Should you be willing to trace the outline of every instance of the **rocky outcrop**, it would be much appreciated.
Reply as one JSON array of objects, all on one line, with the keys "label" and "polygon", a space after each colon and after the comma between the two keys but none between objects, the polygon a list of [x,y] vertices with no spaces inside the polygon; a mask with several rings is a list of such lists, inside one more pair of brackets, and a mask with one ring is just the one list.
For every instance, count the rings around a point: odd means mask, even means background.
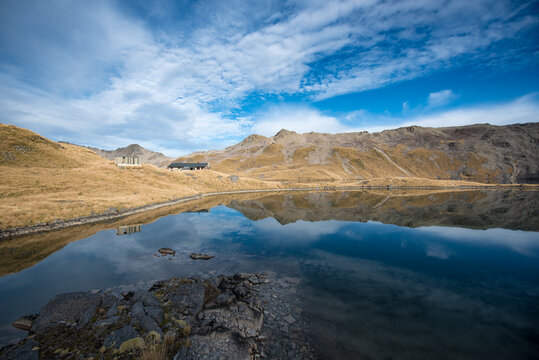
[{"label": "rocky outcrop", "polygon": [[278,279],[272,274],[237,274],[232,276],[221,276],[204,279],[171,279],[138,286],[127,286],[101,291],[71,293],[58,295],[45,305],[35,320],[26,339],[1,349],[0,359],[24,359],[53,358],[76,359],[82,358],[106,359],[110,358],[125,359],[137,358],[145,354],[158,353],[164,358],[185,359],[235,359],[314,358],[305,334],[306,327],[296,294],[299,279],[293,278]]}]

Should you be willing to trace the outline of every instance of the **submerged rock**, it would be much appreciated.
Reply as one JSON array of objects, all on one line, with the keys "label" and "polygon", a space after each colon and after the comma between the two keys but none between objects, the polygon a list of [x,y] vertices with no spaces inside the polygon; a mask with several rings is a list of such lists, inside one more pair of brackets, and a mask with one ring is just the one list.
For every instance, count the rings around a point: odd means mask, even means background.
[{"label": "submerged rock", "polygon": [[190,256],[191,259],[196,260],[208,260],[214,258],[214,256],[212,255],[196,253],[191,253]]},{"label": "submerged rock", "polygon": [[170,248],[161,248],[157,251],[160,253],[164,255],[175,255],[175,250],[174,250]]},{"label": "submerged rock", "polygon": [[31,328],[34,322],[38,315],[36,314],[34,315],[30,315],[24,316],[14,321],[12,324],[15,328],[26,331],[30,331]]}]

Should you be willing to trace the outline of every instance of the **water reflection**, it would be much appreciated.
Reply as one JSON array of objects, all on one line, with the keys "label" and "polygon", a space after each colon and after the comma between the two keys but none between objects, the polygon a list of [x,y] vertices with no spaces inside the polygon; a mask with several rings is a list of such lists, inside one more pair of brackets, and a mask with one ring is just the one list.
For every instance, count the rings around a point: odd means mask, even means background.
[{"label": "water reflection", "polygon": [[508,190],[504,191],[439,191],[425,192],[383,191],[332,192],[324,193],[293,193],[267,196],[251,199],[230,201],[229,206],[241,212],[245,216],[253,220],[271,217],[277,219],[282,225],[302,220],[312,221],[335,220],[354,221],[358,222],[375,221],[409,227],[414,227],[438,225],[481,229],[494,228],[503,228],[538,231],[539,227],[539,191],[530,191]]},{"label": "water reflection", "polygon": [[142,224],[136,224],[132,225],[124,225],[118,226],[116,233],[118,236],[129,235],[137,232],[141,232],[142,230]]},{"label": "water reflection", "polygon": [[[23,262],[26,269],[0,278],[0,320],[6,334],[8,323],[21,315],[38,311],[44,302],[57,293],[106,287],[174,276],[260,271],[273,271],[282,276],[298,276],[302,278],[302,295],[311,326],[309,332],[322,358],[348,359],[365,358],[381,359],[456,358],[522,358],[538,355],[539,319],[539,236],[537,224],[537,192],[487,192],[439,192],[415,195],[395,192],[366,193],[362,192],[300,193],[215,199],[226,206],[213,207],[207,202],[166,211],[191,211],[169,216],[165,211],[123,220],[121,224],[144,224],[144,232],[131,232],[130,236],[117,237],[118,223],[93,225],[78,232],[40,235],[54,244],[52,254],[46,256],[46,242],[38,237],[19,238],[0,244],[5,268],[17,269],[17,260]],[[205,262],[189,260],[192,252],[214,254],[215,258]],[[176,249],[176,256],[156,257],[156,250],[163,247]],[[37,250],[26,259],[23,252],[9,252],[9,248]],[[211,208],[209,212],[196,211]]]}]

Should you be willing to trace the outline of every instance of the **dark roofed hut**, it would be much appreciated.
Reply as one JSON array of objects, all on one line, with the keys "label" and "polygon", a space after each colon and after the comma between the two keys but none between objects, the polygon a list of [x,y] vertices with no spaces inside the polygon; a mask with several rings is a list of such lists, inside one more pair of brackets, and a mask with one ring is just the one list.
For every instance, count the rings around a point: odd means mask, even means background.
[{"label": "dark roofed hut", "polygon": [[209,163],[172,163],[167,166],[168,169],[173,170],[198,170],[209,169],[210,167]]}]

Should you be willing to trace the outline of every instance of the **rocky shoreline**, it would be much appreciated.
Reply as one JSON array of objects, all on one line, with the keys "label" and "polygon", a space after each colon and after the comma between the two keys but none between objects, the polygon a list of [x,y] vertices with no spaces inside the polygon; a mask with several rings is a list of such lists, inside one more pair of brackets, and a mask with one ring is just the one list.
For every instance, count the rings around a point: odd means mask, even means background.
[{"label": "rocky shoreline", "polygon": [[39,314],[26,317],[17,323],[18,328],[27,327],[29,336],[18,342],[0,349],[0,359],[144,359],[276,359],[316,359],[307,338],[308,326],[302,314],[298,292],[299,278],[278,278],[272,273],[260,274],[240,274],[202,278],[177,278],[89,292],[78,292],[57,295],[42,308]]}]

